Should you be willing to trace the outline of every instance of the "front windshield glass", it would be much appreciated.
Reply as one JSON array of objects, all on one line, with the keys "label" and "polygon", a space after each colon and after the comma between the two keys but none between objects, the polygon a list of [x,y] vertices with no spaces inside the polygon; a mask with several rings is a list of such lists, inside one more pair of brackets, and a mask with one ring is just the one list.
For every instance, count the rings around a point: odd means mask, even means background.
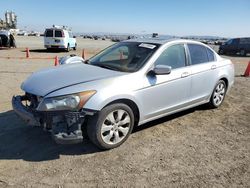
[{"label": "front windshield glass", "polygon": [[90,59],[89,58],[88,64],[98,66],[109,69],[124,72],[134,72],[140,69],[145,63],[159,47],[159,44],[146,43],[138,42],[121,42],[113,45],[104,50]]},{"label": "front windshield glass", "polygon": [[225,44],[229,45],[234,41],[231,39],[227,41],[226,42]]}]

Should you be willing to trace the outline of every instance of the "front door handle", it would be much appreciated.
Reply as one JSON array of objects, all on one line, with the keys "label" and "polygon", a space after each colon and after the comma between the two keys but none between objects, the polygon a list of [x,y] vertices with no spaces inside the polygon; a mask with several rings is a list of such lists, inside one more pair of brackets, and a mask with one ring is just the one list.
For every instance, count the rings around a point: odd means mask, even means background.
[{"label": "front door handle", "polygon": [[216,65],[212,65],[211,68],[212,69],[216,69]]},{"label": "front door handle", "polygon": [[189,72],[183,72],[181,75],[182,78],[189,76]]}]

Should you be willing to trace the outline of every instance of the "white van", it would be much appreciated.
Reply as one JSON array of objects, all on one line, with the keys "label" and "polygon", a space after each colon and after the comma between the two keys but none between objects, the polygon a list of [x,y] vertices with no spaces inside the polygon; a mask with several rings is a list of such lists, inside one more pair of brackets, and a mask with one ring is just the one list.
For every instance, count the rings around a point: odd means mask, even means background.
[{"label": "white van", "polygon": [[52,28],[48,28],[45,30],[44,37],[44,46],[47,50],[52,49],[65,49],[66,51],[70,51],[70,49],[76,50],[77,45],[75,37],[73,36],[71,31],[66,28],[68,27],[62,26],[54,26],[54,24]]}]

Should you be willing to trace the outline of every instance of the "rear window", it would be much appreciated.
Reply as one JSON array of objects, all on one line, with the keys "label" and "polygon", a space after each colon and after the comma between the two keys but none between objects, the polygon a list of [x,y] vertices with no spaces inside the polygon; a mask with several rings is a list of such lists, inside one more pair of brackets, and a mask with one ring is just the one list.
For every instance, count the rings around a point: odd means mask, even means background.
[{"label": "rear window", "polygon": [[240,40],[240,44],[250,44],[250,38],[241,38]]},{"label": "rear window", "polygon": [[55,30],[55,37],[63,37],[63,35],[62,30]]},{"label": "rear window", "polygon": [[208,56],[207,52],[206,47],[196,44],[188,44],[189,51],[190,53],[191,63],[194,65],[203,63],[208,62],[209,62]]},{"label": "rear window", "polygon": [[53,30],[49,29],[51,30],[46,30],[45,35],[47,37],[53,37]]}]

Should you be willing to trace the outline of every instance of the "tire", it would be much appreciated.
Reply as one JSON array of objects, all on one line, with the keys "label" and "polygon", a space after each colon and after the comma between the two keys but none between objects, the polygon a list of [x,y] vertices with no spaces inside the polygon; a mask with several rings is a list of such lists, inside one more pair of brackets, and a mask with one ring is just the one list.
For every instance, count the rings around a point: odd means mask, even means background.
[{"label": "tire", "polygon": [[70,52],[70,45],[68,43],[66,50],[68,52]]},{"label": "tire", "polygon": [[102,109],[99,114],[94,116],[90,118],[87,127],[87,133],[90,140],[99,148],[105,150],[114,148],[119,146],[126,141],[130,134],[133,129],[134,123],[134,114],[130,107],[122,103],[115,103],[117,104],[112,104]]},{"label": "tire", "polygon": [[240,55],[242,56],[246,56],[246,51],[243,49],[240,50]]},{"label": "tire", "polygon": [[219,81],[216,85],[214,89],[210,99],[209,106],[212,108],[218,108],[223,102],[226,94],[227,88],[225,81],[221,80],[219,80]]},{"label": "tire", "polygon": [[220,55],[223,55],[224,54],[224,50],[220,49],[219,52]]},{"label": "tire", "polygon": [[74,45],[73,49],[75,52],[77,48],[77,44],[75,42],[75,47]]}]

